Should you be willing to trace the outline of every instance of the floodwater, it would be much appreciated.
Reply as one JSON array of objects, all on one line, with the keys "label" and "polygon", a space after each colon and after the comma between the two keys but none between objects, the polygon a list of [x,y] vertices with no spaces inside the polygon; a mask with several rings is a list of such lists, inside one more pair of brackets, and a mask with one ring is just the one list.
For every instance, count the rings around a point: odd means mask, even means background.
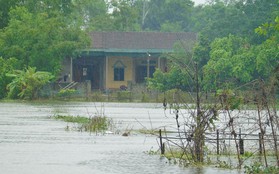
[{"label": "floodwater", "polygon": [[[7,174],[80,174],[88,173],[101,174],[167,174],[171,173],[182,174],[188,173],[203,174],[212,174],[239,173],[235,171],[207,167],[201,168],[184,168],[177,165],[171,164],[164,158],[157,155],[150,155],[146,152],[159,150],[156,136],[148,136],[134,133],[127,137],[121,136],[121,132],[128,130],[157,128],[166,125],[170,126],[175,125],[172,113],[165,113],[160,104],[103,103],[77,103],[67,102],[50,104],[44,103],[0,103],[0,173]],[[88,116],[92,116],[96,114],[103,114],[112,119],[115,124],[114,129],[120,132],[118,134],[109,134],[101,135],[91,134],[87,132],[69,131],[65,131],[67,123],[55,120],[50,118],[55,114]],[[72,127],[76,125],[67,125]]]}]

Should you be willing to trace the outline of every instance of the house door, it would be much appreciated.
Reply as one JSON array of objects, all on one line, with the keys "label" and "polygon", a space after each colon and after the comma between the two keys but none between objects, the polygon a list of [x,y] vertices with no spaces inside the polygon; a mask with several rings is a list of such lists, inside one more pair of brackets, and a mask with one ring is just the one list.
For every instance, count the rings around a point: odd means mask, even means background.
[{"label": "house door", "polygon": [[94,89],[102,89],[103,86],[102,81],[102,77],[103,63],[103,59],[99,58],[91,59],[93,58],[79,58],[81,59],[77,59],[74,61],[73,70],[73,80],[77,82],[83,82],[87,80],[90,80],[91,82],[91,88]]},{"label": "house door", "polygon": [[[137,66],[136,71],[136,83],[144,83],[147,76],[147,66]],[[155,72],[155,66],[149,66],[149,77],[153,78],[151,77],[153,77],[153,73]]]},{"label": "house door", "polygon": [[91,88],[94,89],[99,89],[100,87],[100,66],[96,65],[87,65],[89,66],[85,66],[87,73],[86,71],[86,76],[85,74],[84,80],[90,80],[91,82]]}]

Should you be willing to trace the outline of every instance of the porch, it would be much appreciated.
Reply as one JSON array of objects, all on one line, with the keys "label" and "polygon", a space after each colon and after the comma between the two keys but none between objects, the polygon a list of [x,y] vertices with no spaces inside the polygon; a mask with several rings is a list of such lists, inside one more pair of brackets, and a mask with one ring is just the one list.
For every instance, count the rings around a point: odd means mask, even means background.
[{"label": "porch", "polygon": [[95,56],[91,55],[83,56],[76,58],[72,60],[72,77],[71,81],[74,81],[79,83],[87,81],[91,81],[91,90],[109,90],[120,89],[121,85],[127,87],[132,84],[144,84],[146,79],[146,78],[153,77],[153,74],[157,68],[161,69],[161,70],[165,69],[166,64],[166,60],[154,54],[153,56],[146,53],[140,56],[136,55],[131,56],[125,55]]}]

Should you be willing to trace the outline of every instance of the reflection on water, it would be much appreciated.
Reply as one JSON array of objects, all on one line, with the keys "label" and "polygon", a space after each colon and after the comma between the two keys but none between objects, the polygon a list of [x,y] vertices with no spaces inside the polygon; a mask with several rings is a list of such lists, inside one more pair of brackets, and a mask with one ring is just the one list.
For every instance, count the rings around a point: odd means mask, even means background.
[{"label": "reflection on water", "polygon": [[231,171],[212,168],[183,168],[176,165],[169,164],[166,159],[155,155],[148,155],[146,152],[150,150],[158,150],[158,146],[156,137],[146,136],[138,134],[127,137],[123,137],[119,135],[94,135],[84,132],[64,131],[66,123],[50,119],[50,117],[56,113],[61,113],[75,115],[86,115],[93,114],[102,110],[106,116],[111,117],[114,121],[119,123],[118,128],[123,130],[127,128],[139,129],[144,127],[149,128],[153,128],[172,124],[172,115],[165,113],[159,104],[126,104],[108,103],[102,104],[84,103],[44,104],[4,103],[0,103],[0,167],[1,173],[20,174],[59,174],[63,173],[72,174],[86,173],[103,174],[121,174],[125,173],[138,174],[151,174],[174,173],[178,174],[191,173],[201,174],[206,173],[238,173],[235,171]]}]

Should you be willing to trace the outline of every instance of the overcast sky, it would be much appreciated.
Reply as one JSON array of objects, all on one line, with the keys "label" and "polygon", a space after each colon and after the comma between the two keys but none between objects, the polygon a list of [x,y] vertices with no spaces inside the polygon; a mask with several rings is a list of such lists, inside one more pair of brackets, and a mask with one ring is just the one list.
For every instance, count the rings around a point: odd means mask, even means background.
[{"label": "overcast sky", "polygon": [[206,2],[208,0],[191,0],[196,3],[195,4],[195,5],[202,4]]}]

